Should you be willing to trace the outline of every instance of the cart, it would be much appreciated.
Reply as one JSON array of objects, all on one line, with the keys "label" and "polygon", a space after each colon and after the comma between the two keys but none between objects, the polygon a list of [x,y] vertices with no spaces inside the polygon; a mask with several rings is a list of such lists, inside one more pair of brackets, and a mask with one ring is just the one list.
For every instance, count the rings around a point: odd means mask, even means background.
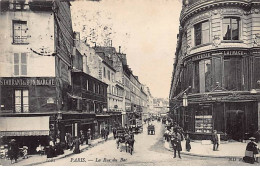
[{"label": "cart", "polygon": [[148,125],[148,129],[147,132],[148,130],[148,135],[154,135],[155,133],[155,126],[153,125]]}]

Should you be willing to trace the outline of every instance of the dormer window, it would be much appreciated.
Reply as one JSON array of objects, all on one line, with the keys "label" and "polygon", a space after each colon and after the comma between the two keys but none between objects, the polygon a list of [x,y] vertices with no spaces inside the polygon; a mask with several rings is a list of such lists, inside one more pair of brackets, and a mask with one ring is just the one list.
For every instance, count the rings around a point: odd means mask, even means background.
[{"label": "dormer window", "polygon": [[236,17],[225,17],[223,20],[223,40],[239,40],[239,32],[240,18]]}]

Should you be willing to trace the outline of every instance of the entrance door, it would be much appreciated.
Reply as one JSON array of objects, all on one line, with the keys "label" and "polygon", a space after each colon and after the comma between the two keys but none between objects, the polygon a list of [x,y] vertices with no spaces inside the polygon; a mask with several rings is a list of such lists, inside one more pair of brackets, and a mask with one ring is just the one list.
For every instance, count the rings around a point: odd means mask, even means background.
[{"label": "entrance door", "polygon": [[227,111],[226,129],[227,133],[231,139],[238,141],[241,141],[243,138],[245,132],[244,127],[245,120],[244,119],[244,111],[238,110],[231,110]]}]

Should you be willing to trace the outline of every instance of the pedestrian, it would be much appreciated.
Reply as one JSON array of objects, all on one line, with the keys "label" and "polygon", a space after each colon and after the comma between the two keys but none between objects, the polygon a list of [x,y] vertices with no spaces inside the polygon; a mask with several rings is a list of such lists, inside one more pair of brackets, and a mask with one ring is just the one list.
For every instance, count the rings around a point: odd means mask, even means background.
[{"label": "pedestrian", "polygon": [[105,127],[101,129],[101,136],[104,140],[105,139]]},{"label": "pedestrian", "polygon": [[109,133],[109,129],[107,127],[105,130],[105,140],[109,139],[108,138]]},{"label": "pedestrian", "polygon": [[256,156],[258,153],[259,155],[259,148],[258,148],[254,137],[251,137],[248,139],[252,140],[247,144],[245,153],[245,157],[243,157],[243,160],[248,163],[252,163],[252,164],[257,161]]},{"label": "pedestrian", "polygon": [[116,139],[116,128],[114,126],[112,130],[113,132],[114,139]]},{"label": "pedestrian", "polygon": [[173,133],[171,137],[171,140],[172,146],[174,150],[174,157],[172,158],[176,158],[176,152],[178,152],[178,157],[181,159],[180,151],[182,151],[181,140],[181,135],[179,134],[177,129],[175,128]]},{"label": "pedestrian", "polygon": [[55,157],[55,153],[54,142],[52,137],[50,137],[49,145],[47,151],[47,158],[51,158]]},{"label": "pedestrian", "polygon": [[219,139],[217,134],[217,130],[214,130],[213,133],[212,137],[213,147],[213,151],[218,151],[219,143]]},{"label": "pedestrian", "polygon": [[15,164],[16,163],[18,158],[19,149],[15,139],[11,139],[8,150],[8,156],[10,157],[11,163],[12,165],[13,163],[13,159]]},{"label": "pedestrian", "polygon": [[91,144],[92,134],[91,136],[92,133],[90,127],[87,132],[87,144],[90,145],[91,145]]},{"label": "pedestrian", "polygon": [[166,128],[164,135],[166,141],[168,142],[169,140],[169,135],[170,131]]},{"label": "pedestrian", "polygon": [[189,153],[191,148],[190,142],[190,138],[188,133],[186,136],[186,149]]},{"label": "pedestrian", "polygon": [[74,145],[75,147],[73,152],[76,154],[79,154],[80,152],[80,140],[78,136],[76,136],[74,140]]}]

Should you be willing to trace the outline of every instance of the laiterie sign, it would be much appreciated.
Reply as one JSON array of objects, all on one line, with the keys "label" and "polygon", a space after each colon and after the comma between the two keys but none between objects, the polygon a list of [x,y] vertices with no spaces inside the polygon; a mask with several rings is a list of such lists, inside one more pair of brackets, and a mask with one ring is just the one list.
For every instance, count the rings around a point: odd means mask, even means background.
[{"label": "laiterie sign", "polygon": [[40,78],[0,78],[0,86],[54,86],[55,84],[55,78],[42,78],[38,77]]}]

